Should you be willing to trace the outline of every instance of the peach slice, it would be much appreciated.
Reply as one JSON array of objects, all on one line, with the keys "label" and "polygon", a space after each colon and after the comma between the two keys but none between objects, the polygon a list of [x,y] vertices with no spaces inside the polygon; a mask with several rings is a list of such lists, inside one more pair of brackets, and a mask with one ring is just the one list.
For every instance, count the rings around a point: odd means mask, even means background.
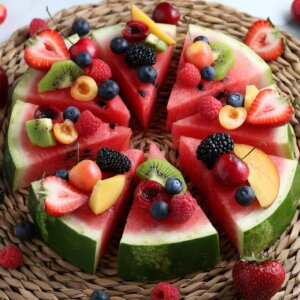
[{"label": "peach slice", "polygon": [[248,111],[255,99],[259,92],[259,89],[254,85],[247,85],[246,88],[244,103],[244,106],[247,111]]},{"label": "peach slice", "polygon": [[241,126],[245,121],[247,116],[247,112],[245,108],[243,107],[235,107],[228,105],[224,105],[219,112],[219,121],[222,127],[229,130],[233,130]]}]

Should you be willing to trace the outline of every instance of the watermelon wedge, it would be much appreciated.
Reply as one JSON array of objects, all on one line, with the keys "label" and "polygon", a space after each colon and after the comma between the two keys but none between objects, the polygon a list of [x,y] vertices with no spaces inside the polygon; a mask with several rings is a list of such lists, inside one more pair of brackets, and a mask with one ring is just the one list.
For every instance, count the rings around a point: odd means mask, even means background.
[{"label": "watermelon wedge", "polygon": [[185,49],[189,46],[192,40],[197,36],[202,35],[207,37],[211,41],[220,41],[233,49],[235,57],[235,64],[227,74],[223,80],[217,81],[204,82],[198,87],[186,87],[177,81],[174,86],[169,99],[167,107],[168,114],[167,119],[167,128],[170,129],[173,122],[197,113],[197,103],[201,97],[208,95],[215,96],[223,92],[228,93],[238,92],[244,94],[246,85],[256,85],[259,89],[264,87],[273,83],[272,74],[270,67],[256,53],[243,43],[221,32],[191,24],[188,31],[189,35],[186,37],[179,64],[178,69],[179,70],[183,67],[184,63],[183,53],[185,53]]},{"label": "watermelon wedge", "polygon": [[38,106],[33,104],[17,101],[13,108],[11,116],[7,139],[6,147],[4,155],[4,171],[5,177],[12,191],[29,186],[31,182],[42,178],[44,171],[48,175],[52,175],[59,169],[63,168],[67,169],[73,166],[78,160],[77,150],[78,144],[80,149],[79,154],[79,158],[95,158],[98,151],[103,146],[112,148],[120,151],[130,148],[131,129],[117,125],[113,130],[108,123],[101,122],[101,125],[93,135],[83,136],[79,136],[77,143],[66,145],[57,144],[55,147],[42,148],[31,144],[27,135],[25,125],[26,120],[34,119],[34,111]]},{"label": "watermelon wedge", "polygon": [[[157,94],[157,90],[162,84],[166,76],[171,60],[174,46],[171,46],[165,51],[157,55],[156,63],[153,67],[157,70],[157,84],[145,83],[140,82],[137,77],[137,69],[129,68],[127,64],[124,60],[124,56],[113,53],[110,48],[110,42],[114,37],[123,35],[121,33],[124,28],[124,22],[116,25],[105,27],[95,30],[92,34],[93,38],[99,46],[101,58],[107,62],[111,67],[113,76],[120,86],[122,96],[129,108],[136,116],[144,129],[148,128],[156,101]],[[170,37],[176,38],[176,25],[159,24],[160,28],[164,31],[167,32]]]},{"label": "watermelon wedge", "polygon": [[[129,199],[131,183],[134,176],[136,167],[144,161],[144,155],[142,151],[138,150],[128,150],[123,152],[131,161],[131,169],[126,175],[126,184],[119,198],[112,207],[101,214],[95,215],[90,209],[87,204],[71,213],[60,217],[55,217],[51,216],[44,211],[42,203],[40,200],[39,192],[41,187],[41,181],[36,181],[31,184],[29,195],[29,207],[30,213],[35,223],[36,223],[43,238],[50,247],[69,262],[77,266],[86,272],[93,273],[96,269],[112,236],[118,222],[128,203]],[[56,187],[46,186],[45,190]]]},{"label": "watermelon wedge", "polygon": [[[150,214],[148,210],[141,209],[135,200],[130,211],[120,244],[118,266],[118,275],[123,278],[129,280],[147,281],[148,280],[163,280],[173,278],[197,271],[207,269],[217,263],[219,259],[219,243],[218,234],[198,205],[193,215],[186,223],[176,224],[172,219],[168,219],[161,221],[156,221]],[[151,157],[153,157],[155,151],[152,151]],[[149,148],[154,150],[155,146]],[[162,156],[159,153],[158,157]]]},{"label": "watermelon wedge", "polygon": [[70,106],[75,106],[81,111],[87,110],[91,111],[104,122],[111,123],[115,123],[122,126],[128,126],[130,117],[130,114],[127,108],[119,96],[117,96],[111,100],[107,101],[103,101],[97,98],[97,99],[89,101],[78,101],[72,98],[70,94],[70,88],[63,89],[39,93],[37,89],[37,85],[40,80],[47,72],[42,71],[38,71],[30,68],[29,67],[19,80],[13,92],[12,98],[13,104],[18,100],[31,103],[38,105],[52,105],[63,111],[65,109]]},{"label": "watermelon wedge", "polygon": [[288,226],[292,220],[296,211],[300,196],[300,187],[298,183],[300,179],[300,168],[297,161],[275,156],[269,156],[274,163],[280,176],[280,186],[279,193],[274,203],[269,207],[265,209],[261,208],[256,199],[251,205],[245,206],[239,205],[235,200],[235,189],[231,188],[225,187],[216,181],[211,170],[208,170],[204,164],[197,160],[196,153],[200,140],[185,137],[181,137],[179,149],[179,159],[180,165],[185,174],[190,177],[196,188],[200,191],[204,198],[206,204],[210,210],[215,221],[221,225],[228,237],[239,251],[241,255],[250,256],[254,253],[259,253],[273,243]]}]

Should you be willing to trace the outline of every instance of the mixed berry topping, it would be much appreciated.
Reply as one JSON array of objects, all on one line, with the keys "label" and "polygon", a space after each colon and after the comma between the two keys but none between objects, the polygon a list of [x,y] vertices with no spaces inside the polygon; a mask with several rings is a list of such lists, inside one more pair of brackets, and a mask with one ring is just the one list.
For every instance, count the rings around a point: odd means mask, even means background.
[{"label": "mixed berry topping", "polygon": [[120,91],[119,86],[115,81],[111,80],[106,80],[102,82],[102,83],[99,87],[99,92],[98,92],[100,97],[105,100],[110,100],[117,96],[119,92]]},{"label": "mixed berry topping", "polygon": [[131,44],[126,51],[125,60],[125,61],[130,67],[135,68],[133,67],[138,67],[146,65],[154,65],[156,62],[156,54],[155,50],[148,46],[143,44]]},{"label": "mixed berry topping", "polygon": [[85,19],[76,19],[73,24],[72,27],[72,33],[76,33],[80,36],[83,36],[89,33],[90,29],[90,25],[88,21]]}]

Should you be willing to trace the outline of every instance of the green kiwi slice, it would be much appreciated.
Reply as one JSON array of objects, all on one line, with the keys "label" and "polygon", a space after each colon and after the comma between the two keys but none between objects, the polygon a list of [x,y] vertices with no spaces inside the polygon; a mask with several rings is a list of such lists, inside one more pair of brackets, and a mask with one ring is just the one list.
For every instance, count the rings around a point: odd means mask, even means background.
[{"label": "green kiwi slice", "polygon": [[213,67],[215,68],[216,74],[215,80],[220,80],[224,79],[227,74],[232,67],[233,67],[235,62],[235,58],[234,53],[232,49],[226,45],[220,42],[214,41],[212,41],[209,43],[213,51],[213,55],[214,59]]},{"label": "green kiwi slice", "polygon": [[167,179],[173,177],[178,179],[182,182],[183,188],[182,193],[184,193],[187,189],[185,181],[180,171],[166,160],[162,159],[154,158],[150,158],[139,166],[136,171],[138,176],[142,179],[145,180],[152,180],[157,182],[165,186]]},{"label": "green kiwi slice", "polygon": [[48,118],[42,118],[40,119],[35,119],[26,121],[26,131],[29,139],[31,143],[40,147],[50,147],[56,145],[56,141],[55,139],[52,131],[53,127],[52,119]]},{"label": "green kiwi slice", "polygon": [[83,70],[72,61],[70,60],[63,60],[54,63],[44,77],[39,81],[38,86],[38,91],[40,93],[52,90],[65,88],[70,87],[76,78],[84,74]]},{"label": "green kiwi slice", "polygon": [[160,53],[166,51],[168,49],[168,45],[163,41],[161,40],[155,35],[151,33],[146,37],[146,39],[144,41],[145,44],[152,48],[158,53]]}]

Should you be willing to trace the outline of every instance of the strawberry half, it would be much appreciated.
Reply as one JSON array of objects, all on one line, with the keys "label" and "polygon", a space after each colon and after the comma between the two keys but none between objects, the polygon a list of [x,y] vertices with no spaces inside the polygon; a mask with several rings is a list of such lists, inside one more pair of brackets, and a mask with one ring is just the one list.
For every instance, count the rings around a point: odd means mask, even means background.
[{"label": "strawberry half", "polygon": [[244,40],[245,45],[246,44],[265,60],[274,60],[278,58],[284,51],[284,45],[282,36],[280,30],[276,27],[268,20],[259,20],[255,22],[250,28]]},{"label": "strawberry half", "polygon": [[85,194],[78,190],[73,186],[69,183],[63,179],[55,176],[51,176],[44,179],[43,186],[44,191],[45,195],[45,209],[50,215],[55,216],[60,216],[71,212],[75,210],[83,205],[88,201],[89,197]]},{"label": "strawberry half", "polygon": [[31,67],[38,70],[43,69],[49,69],[53,63],[62,60],[71,58],[69,52],[61,35],[56,31],[50,29],[46,29],[38,33],[28,40],[28,45],[25,49],[25,55],[24,55],[26,63]]},{"label": "strawberry half", "polygon": [[248,112],[246,121],[250,124],[257,125],[272,126],[280,126],[285,124],[289,122],[292,116],[292,106],[284,99],[280,96],[276,90],[270,89],[266,89],[259,92]]}]

